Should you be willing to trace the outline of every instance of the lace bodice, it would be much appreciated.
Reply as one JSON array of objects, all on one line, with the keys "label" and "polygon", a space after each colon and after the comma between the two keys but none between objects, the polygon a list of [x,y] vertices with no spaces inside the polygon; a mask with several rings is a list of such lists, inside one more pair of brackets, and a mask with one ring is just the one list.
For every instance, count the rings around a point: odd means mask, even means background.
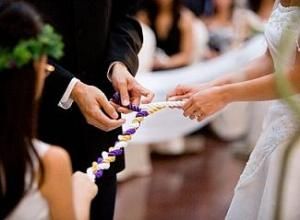
[{"label": "lace bodice", "polygon": [[[281,39],[284,33],[288,31],[289,35],[291,38],[292,46],[290,56],[281,57],[280,63],[288,67],[294,66],[295,58],[297,50],[297,41],[299,40],[300,32],[300,7],[293,6],[291,7],[285,7],[278,3],[277,3],[266,26],[265,32],[265,36],[268,46],[270,52],[272,56],[274,62],[278,61],[279,55],[279,47],[281,43]],[[265,120],[265,125],[270,123],[276,119],[275,115],[280,114],[282,119],[284,115],[289,115],[290,120],[283,120],[281,125],[281,129],[288,128],[290,124],[293,124],[294,122],[290,113],[290,108],[285,104],[279,101],[273,104]],[[300,99],[299,95],[295,96],[295,97],[298,102]],[[277,133],[273,135],[280,135],[277,131]]]},{"label": "lace bodice", "polygon": [[265,37],[271,54],[274,61],[278,58],[279,50],[280,43],[284,32],[288,31],[290,39],[294,42],[290,57],[285,57],[284,60],[281,60],[282,64],[287,65],[293,64],[295,60],[295,54],[297,47],[297,41],[299,40],[300,26],[300,8],[295,6],[289,7],[284,7],[279,2],[273,11],[269,20],[266,26],[265,33]]}]

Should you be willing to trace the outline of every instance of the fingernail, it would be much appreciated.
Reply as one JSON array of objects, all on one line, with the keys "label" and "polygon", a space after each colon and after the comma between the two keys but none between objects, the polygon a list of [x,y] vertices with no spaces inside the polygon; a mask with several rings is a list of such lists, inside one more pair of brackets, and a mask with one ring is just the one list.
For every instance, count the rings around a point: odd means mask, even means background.
[{"label": "fingernail", "polygon": [[128,106],[129,105],[129,101],[128,100],[124,100],[123,103],[124,106]]},{"label": "fingernail", "polygon": [[117,119],[118,118],[118,114],[117,113],[113,113],[113,118]]}]

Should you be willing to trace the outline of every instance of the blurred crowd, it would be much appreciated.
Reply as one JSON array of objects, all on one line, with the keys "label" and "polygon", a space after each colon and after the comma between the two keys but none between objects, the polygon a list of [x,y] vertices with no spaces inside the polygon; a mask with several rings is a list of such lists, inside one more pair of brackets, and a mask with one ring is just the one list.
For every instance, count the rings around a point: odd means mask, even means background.
[{"label": "blurred crowd", "polygon": [[[179,80],[174,80],[179,72],[189,78],[189,83],[194,84],[212,80],[211,74],[217,69],[220,75],[225,74],[232,70],[238,71],[239,67],[239,62],[228,63],[230,59],[237,59],[232,57],[223,58],[224,55],[236,50],[248,53],[260,53],[256,48],[264,48],[260,42],[256,45],[250,45],[250,50],[244,48],[247,43],[257,36],[263,35],[265,25],[273,9],[274,0],[205,0],[201,1],[195,0],[144,0],[136,14],[137,19],[142,23],[144,38],[144,43],[139,56],[140,61],[139,76],[143,76],[144,73],[154,73],[142,82],[155,91],[158,100],[164,98],[159,96],[161,89],[163,94],[170,88],[174,87],[179,83],[184,83]],[[142,134],[140,140],[127,149],[126,160],[126,169],[119,176],[119,181],[134,176],[148,175],[151,171],[150,152],[170,155],[197,152],[203,150],[206,135],[201,135],[203,127],[210,130],[225,141],[234,140],[233,147],[236,155],[243,158],[247,158],[251,152],[261,130],[263,117],[270,103],[256,104],[243,103],[233,105],[218,117],[202,124],[192,131],[182,129],[181,134],[167,140],[153,143],[144,137],[154,137],[155,133],[151,134],[150,129],[157,124],[167,128],[163,124],[164,116],[157,116],[156,121],[146,128],[144,136]],[[167,114],[175,116],[169,120],[184,128],[182,121],[174,121],[180,116],[173,112]],[[223,65],[209,63],[217,59],[227,66],[231,66],[231,70],[219,70]],[[154,87],[150,84],[156,83],[155,77],[163,74],[165,78],[158,80],[164,82]],[[205,71],[198,65],[207,64]],[[199,76],[191,76],[193,71]],[[237,55],[241,60],[243,55]],[[186,137],[186,133],[193,134]],[[159,92],[154,89],[159,87]],[[201,74],[203,78],[199,79]]]},{"label": "blurred crowd", "polygon": [[[272,10],[274,0],[257,0],[253,1],[237,0],[205,0],[201,1],[191,0],[144,0],[139,10],[136,15],[139,21],[151,29],[155,37],[156,47],[152,62],[151,69],[155,71],[183,67],[202,60],[211,59],[229,51],[233,48],[239,47],[245,42],[257,34],[263,32],[264,26]],[[197,42],[204,42],[205,46],[199,48]]]}]

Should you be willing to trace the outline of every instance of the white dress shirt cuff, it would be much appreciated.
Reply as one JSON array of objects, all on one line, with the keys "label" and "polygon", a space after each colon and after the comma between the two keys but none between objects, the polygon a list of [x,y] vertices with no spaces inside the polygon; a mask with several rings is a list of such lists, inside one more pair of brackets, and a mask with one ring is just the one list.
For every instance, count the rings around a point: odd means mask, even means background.
[{"label": "white dress shirt cuff", "polygon": [[58,106],[66,110],[70,108],[72,105],[74,100],[70,97],[71,95],[72,90],[73,90],[75,85],[76,85],[77,82],[79,82],[79,79],[75,78],[73,78],[70,82],[66,90],[58,104]]}]

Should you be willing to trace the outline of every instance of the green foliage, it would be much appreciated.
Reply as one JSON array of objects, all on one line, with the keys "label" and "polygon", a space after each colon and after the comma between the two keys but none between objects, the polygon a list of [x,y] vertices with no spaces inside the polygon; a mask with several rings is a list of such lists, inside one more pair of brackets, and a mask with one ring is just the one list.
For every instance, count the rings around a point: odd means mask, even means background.
[{"label": "green foliage", "polygon": [[17,44],[15,48],[12,49],[8,48],[0,48],[0,71],[5,69],[16,68],[20,68],[25,65],[29,63],[30,61],[35,60],[44,55],[57,59],[61,58],[63,55],[63,51],[64,45],[62,41],[62,37],[55,32],[52,26],[48,25],[45,25],[42,30],[40,34],[34,39],[22,40]]}]

